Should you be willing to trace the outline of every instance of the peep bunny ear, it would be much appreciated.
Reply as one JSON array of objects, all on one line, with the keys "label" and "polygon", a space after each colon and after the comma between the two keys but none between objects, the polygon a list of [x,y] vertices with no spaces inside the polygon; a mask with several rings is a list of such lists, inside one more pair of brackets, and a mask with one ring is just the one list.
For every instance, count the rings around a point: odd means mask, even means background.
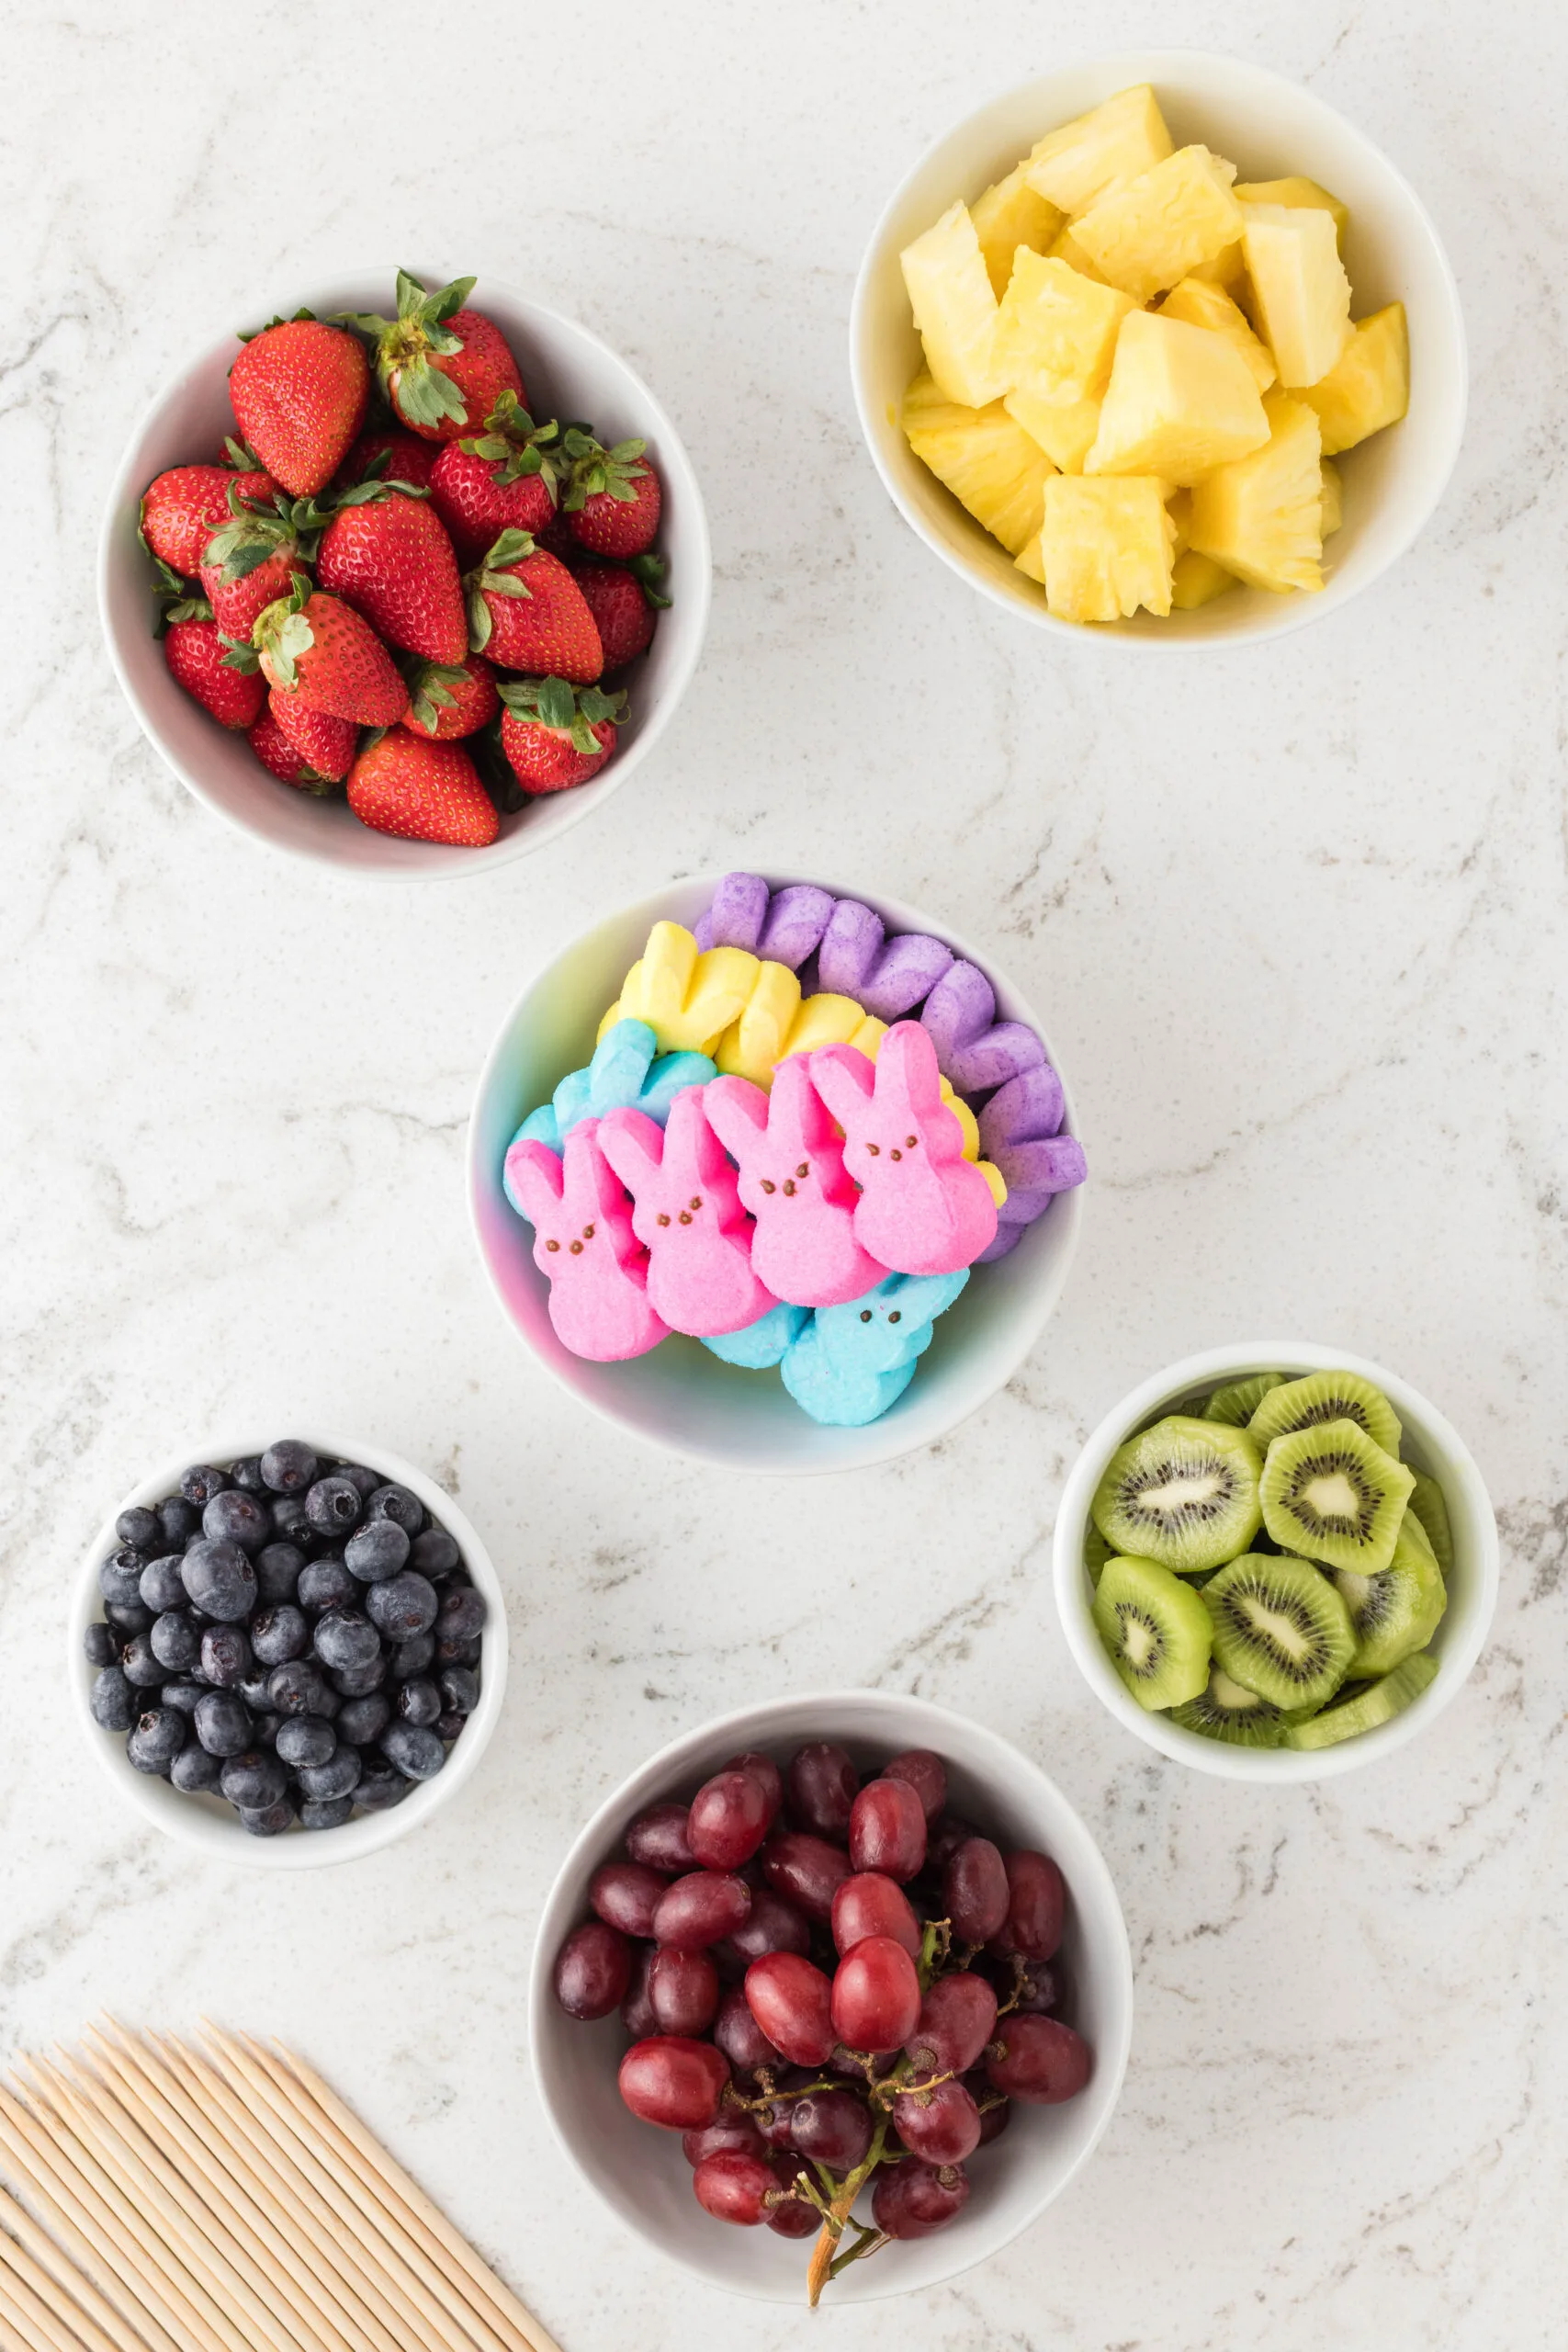
[{"label": "peep bunny ear", "polygon": [[656,1123],[639,1111],[624,1107],[612,1111],[597,1123],[594,1137],[605,1160],[635,1199],[658,1183],[666,1139]]},{"label": "peep bunny ear", "polygon": [[733,1159],[743,1165],[748,1153],[752,1150],[769,1125],[769,1098],[749,1080],[734,1076],[721,1076],[712,1080],[703,1091],[704,1110],[714,1131]]},{"label": "peep bunny ear", "polygon": [[689,1181],[706,1185],[727,1164],[722,1146],[707,1118],[705,1104],[705,1089],[692,1088],[678,1095],[671,1106],[663,1138],[663,1168],[666,1175],[682,1185]]},{"label": "peep bunny ear", "polygon": [[879,1107],[886,1106],[898,1115],[907,1111],[915,1118],[930,1116],[941,1108],[941,1077],[935,1047],[927,1031],[918,1022],[905,1021],[893,1025],[880,1047],[875,1065],[875,1098]]},{"label": "peep bunny ear", "polygon": [[953,1273],[938,1275],[902,1275],[884,1287],[886,1308],[897,1309],[905,1325],[915,1329],[932,1322],[954,1302],[969,1280],[969,1270],[966,1266]]},{"label": "peep bunny ear", "polygon": [[807,1055],[788,1057],[777,1067],[767,1115],[770,1138],[783,1141],[787,1148],[809,1149],[822,1143],[828,1132],[827,1111],[813,1081]]},{"label": "peep bunny ear", "polygon": [[570,1222],[575,1223],[580,1216],[591,1220],[626,1205],[626,1188],[605,1158],[598,1140],[599,1123],[592,1120],[578,1125],[568,1138],[564,1148],[562,1205]]},{"label": "peep bunny ear", "polygon": [[644,1022],[626,1018],[614,1024],[598,1042],[587,1072],[589,1106],[592,1113],[603,1114],[616,1106],[636,1102],[656,1054],[657,1041],[653,1029]]},{"label": "peep bunny ear", "polygon": [[873,1097],[874,1071],[870,1059],[857,1049],[842,1045],[832,1045],[818,1048],[807,1057],[809,1075],[814,1087],[838,1125],[849,1133],[854,1124],[863,1119]]},{"label": "peep bunny ear", "polygon": [[536,1139],[519,1136],[509,1148],[503,1167],[503,1184],[508,1199],[520,1216],[536,1227],[560,1208],[563,1186],[562,1162],[554,1151]]}]

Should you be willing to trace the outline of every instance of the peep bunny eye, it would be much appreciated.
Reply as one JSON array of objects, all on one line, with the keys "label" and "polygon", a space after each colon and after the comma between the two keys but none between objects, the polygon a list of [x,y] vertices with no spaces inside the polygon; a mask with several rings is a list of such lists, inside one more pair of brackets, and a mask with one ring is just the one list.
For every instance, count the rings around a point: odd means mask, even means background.
[{"label": "peep bunny eye", "polygon": [[582,1229],[582,1238],[586,1241],[594,1238],[595,1230],[594,1225],[591,1223]]},{"label": "peep bunny eye", "polygon": [[890,1314],[888,1319],[890,1324],[898,1324],[901,1320],[901,1310],[893,1310]]},{"label": "peep bunny eye", "polygon": [[893,1160],[897,1161],[901,1160],[902,1152],[897,1146],[891,1148],[890,1156]]},{"label": "peep bunny eye", "polygon": [[874,1143],[868,1143],[866,1148],[870,1156],[880,1156],[880,1147]]},{"label": "peep bunny eye", "polygon": [[560,1245],[557,1239],[547,1239],[545,1246],[547,1251],[552,1252],[558,1251]]},{"label": "peep bunny eye", "polygon": [[809,1173],[809,1163],[801,1163],[796,1169],[795,1172],[796,1179],[806,1179]]},{"label": "peep bunny eye", "polygon": [[671,1222],[670,1215],[661,1212],[658,1214],[657,1222],[661,1227],[668,1227]]},{"label": "peep bunny eye", "polygon": [[[869,1323],[873,1318],[872,1310],[866,1309],[861,1312],[860,1320],[863,1323]],[[551,1243],[550,1247],[558,1246]]]},{"label": "peep bunny eye", "polygon": [[912,1134],[906,1137],[906,1148],[911,1149],[917,1148],[918,1137]]},{"label": "peep bunny eye", "polygon": [[569,1245],[570,1254],[581,1254],[583,1244],[580,1239],[573,1239]]},{"label": "peep bunny eye", "polygon": [[690,1209],[694,1211],[699,1211],[703,1204],[701,1196],[693,1196],[689,1204]]},{"label": "peep bunny eye", "polygon": [[777,1188],[772,1180],[761,1180],[761,1190],[768,1194],[773,1193]]}]

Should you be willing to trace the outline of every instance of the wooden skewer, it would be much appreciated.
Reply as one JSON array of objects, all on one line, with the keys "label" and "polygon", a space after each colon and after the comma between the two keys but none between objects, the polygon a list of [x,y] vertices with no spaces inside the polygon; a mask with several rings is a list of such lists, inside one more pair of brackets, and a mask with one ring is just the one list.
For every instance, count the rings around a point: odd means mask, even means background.
[{"label": "wooden skewer", "polygon": [[50,2312],[17,2279],[0,2272],[0,2343],[7,2346],[20,2343],[24,2352],[80,2352],[80,2346],[62,2335]]},{"label": "wooden skewer", "polygon": [[66,2352],[120,2352],[116,2340],[103,2331],[79,2302],[62,2290],[46,2271],[1,2232],[0,2236],[0,2294],[8,2294],[33,2316],[43,2312],[38,2323],[46,2332],[51,2346],[64,2346]]},{"label": "wooden skewer", "polygon": [[[75,2297],[119,2352],[148,2352],[147,2320],[141,2321],[142,2333],[127,2324],[126,2319],[81,2267],[74,2269],[47,2232],[39,2227],[26,2209],[0,2189],[0,2260],[8,2260],[16,2267],[16,2256],[22,2253],[51,2276],[62,2290]],[[35,2182],[33,2191],[46,2210],[55,2211],[57,2230],[64,2218]],[[79,2260],[89,2252],[85,2240],[80,2242]]]}]

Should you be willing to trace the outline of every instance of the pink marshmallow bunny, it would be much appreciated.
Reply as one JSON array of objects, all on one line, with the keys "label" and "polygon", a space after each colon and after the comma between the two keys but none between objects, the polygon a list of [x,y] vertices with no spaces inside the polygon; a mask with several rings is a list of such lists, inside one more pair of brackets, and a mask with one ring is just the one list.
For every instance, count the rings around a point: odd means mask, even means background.
[{"label": "pink marshmallow bunny", "polygon": [[741,1206],[734,1171],[704,1111],[702,1089],[694,1087],[676,1095],[665,1130],[635,1108],[616,1108],[597,1124],[604,1156],[633,1196],[633,1230],[649,1250],[648,1290],[652,1306],[671,1328],[698,1338],[726,1334],[750,1324],[779,1303],[755,1274],[750,1261],[752,1222]]},{"label": "pink marshmallow bunny", "polygon": [[986,1179],[963,1156],[960,1123],[942,1102],[936,1048],[920,1023],[905,1020],[889,1029],[874,1065],[858,1048],[838,1044],[818,1048],[809,1057],[812,1083],[845,1134],[844,1165],[863,1191],[853,1216],[856,1238],[868,1253],[897,1272],[916,1274],[951,1273],[972,1263],[995,1237],[998,1209]]},{"label": "pink marshmallow bunny", "polygon": [[771,1096],[746,1080],[730,1075],[711,1080],[702,1092],[708,1121],[739,1167],[739,1197],[757,1219],[751,1251],[752,1271],[780,1299],[799,1306],[827,1307],[857,1298],[882,1280],[887,1271],[862,1248],[855,1232],[856,1189],[844,1167],[843,1149],[827,1109],[812,1084],[806,1056],[796,1056],[778,1065]]},{"label": "pink marshmallow bunny", "polygon": [[592,1361],[609,1362],[636,1357],[660,1343],[670,1328],[650,1304],[648,1292],[648,1257],[635,1235],[627,1195],[600,1148],[594,1120],[579,1125],[566,1139],[563,1159],[539,1140],[516,1140],[505,1155],[504,1182],[509,1199],[536,1229],[534,1261],[550,1280],[548,1309],[557,1336],[571,1352]]}]

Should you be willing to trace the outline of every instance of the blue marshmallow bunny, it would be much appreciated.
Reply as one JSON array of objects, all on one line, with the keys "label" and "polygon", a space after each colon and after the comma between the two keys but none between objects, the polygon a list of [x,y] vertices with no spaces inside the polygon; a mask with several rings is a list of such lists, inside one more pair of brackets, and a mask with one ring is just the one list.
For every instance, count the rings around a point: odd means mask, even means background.
[{"label": "blue marshmallow bunny", "polygon": [[914,1376],[917,1360],[930,1345],[935,1318],[954,1302],[969,1279],[968,1268],[949,1274],[919,1276],[895,1273],[857,1300],[818,1310],[782,1356],[783,1382],[797,1404],[818,1423],[859,1428],[879,1418],[897,1401]]},{"label": "blue marshmallow bunny", "polygon": [[781,1302],[750,1324],[736,1331],[703,1340],[702,1344],[726,1363],[746,1369],[767,1369],[777,1365],[811,1319],[810,1309]]},{"label": "blue marshmallow bunny", "polygon": [[637,1108],[663,1127],[675,1095],[688,1086],[704,1084],[716,1075],[716,1065],[708,1057],[689,1051],[659,1056],[655,1033],[648,1023],[629,1018],[616,1023],[601,1040],[589,1065],[568,1075],[557,1087],[551,1101],[530,1113],[513,1141],[536,1140],[559,1155],[568,1136],[579,1124],[622,1107]]}]

